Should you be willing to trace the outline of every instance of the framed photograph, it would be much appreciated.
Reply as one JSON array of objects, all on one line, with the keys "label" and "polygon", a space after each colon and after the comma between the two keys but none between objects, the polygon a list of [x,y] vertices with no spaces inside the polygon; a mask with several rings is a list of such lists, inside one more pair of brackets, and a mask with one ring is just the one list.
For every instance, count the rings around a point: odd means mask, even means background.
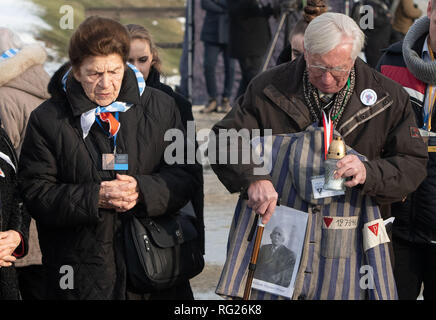
[{"label": "framed photograph", "polygon": [[284,206],[278,206],[268,223],[265,225],[253,280],[252,288],[259,290],[286,297],[291,298],[294,290],[294,286],[303,249],[308,217],[307,213]]}]

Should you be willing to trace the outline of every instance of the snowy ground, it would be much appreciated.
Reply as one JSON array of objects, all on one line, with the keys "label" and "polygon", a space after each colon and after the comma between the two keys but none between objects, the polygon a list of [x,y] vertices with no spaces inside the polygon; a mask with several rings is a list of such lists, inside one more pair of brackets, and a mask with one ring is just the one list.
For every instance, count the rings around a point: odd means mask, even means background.
[{"label": "snowy ground", "polygon": [[37,41],[36,37],[41,30],[49,30],[52,28],[39,17],[43,14],[43,10],[32,2],[28,0],[1,0],[2,9],[0,12],[0,27],[5,27],[9,28],[18,34],[24,43],[33,43],[37,42],[44,46],[51,57],[54,62],[47,62],[44,66],[47,72],[51,75],[56,71],[60,64],[59,60],[54,50],[46,47],[45,43],[41,41]]}]

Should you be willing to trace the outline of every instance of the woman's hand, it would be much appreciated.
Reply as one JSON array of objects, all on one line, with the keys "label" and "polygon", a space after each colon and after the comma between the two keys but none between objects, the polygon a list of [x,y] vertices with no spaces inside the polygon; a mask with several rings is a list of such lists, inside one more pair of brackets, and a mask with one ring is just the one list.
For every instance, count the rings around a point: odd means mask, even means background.
[{"label": "woman's hand", "polygon": [[113,209],[118,212],[125,212],[133,208],[139,201],[139,190],[137,182],[135,178],[131,176],[117,174],[116,179],[111,181],[105,181],[101,183],[99,195],[99,208]]},{"label": "woman's hand", "polygon": [[19,233],[13,230],[10,230],[5,232],[0,232],[0,267],[7,267],[12,266],[12,263],[17,259],[11,255],[15,250],[21,243],[21,237]]}]

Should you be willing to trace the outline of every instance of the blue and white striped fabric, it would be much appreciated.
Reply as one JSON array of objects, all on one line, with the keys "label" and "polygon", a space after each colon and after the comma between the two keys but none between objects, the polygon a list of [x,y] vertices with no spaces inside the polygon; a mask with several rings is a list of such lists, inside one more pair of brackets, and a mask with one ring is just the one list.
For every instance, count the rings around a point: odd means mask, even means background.
[{"label": "blue and white striped fabric", "polygon": [[12,57],[16,55],[20,50],[21,49],[12,48],[8,50],[7,50],[1,54],[0,59],[0,61],[2,61]]},{"label": "blue and white striped fabric", "polygon": [[[107,106],[103,107],[100,106],[94,109],[90,110],[86,112],[81,115],[81,125],[83,133],[83,139],[85,139],[89,133],[90,130],[95,121],[96,117],[102,112],[126,112],[131,108],[133,104],[122,102],[116,101],[111,104]],[[145,80],[142,74],[133,64],[127,63],[127,64],[134,72],[137,80],[139,92],[140,96],[142,96],[146,86]],[[66,91],[66,82],[69,74],[71,70],[71,67],[65,74],[62,79],[64,91]]]},{"label": "blue and white striped fabric", "polygon": [[[364,247],[368,237],[366,226],[381,219],[380,211],[373,198],[363,195],[358,188],[347,188],[345,195],[315,200],[312,195],[311,177],[324,175],[323,128],[309,127],[308,131],[287,135],[277,135],[270,139],[262,139],[261,144],[265,145],[271,143],[272,156],[270,160],[272,164],[270,176],[283,205],[308,213],[308,221],[302,256],[297,275],[292,299],[329,300],[385,300],[398,299],[389,253],[388,245],[385,241],[369,248]],[[237,204],[229,234],[226,261],[215,293],[227,298],[242,298],[248,273],[248,269],[255,238],[249,243],[247,239],[256,215],[247,205],[247,201],[240,199]],[[332,217],[358,221],[355,228],[326,228],[324,220]],[[279,296],[252,289],[251,298],[255,300],[272,299],[285,299]],[[373,286],[362,286],[363,276],[361,272],[365,265],[364,271],[371,269]],[[347,153],[355,154],[365,159],[350,148]]]}]

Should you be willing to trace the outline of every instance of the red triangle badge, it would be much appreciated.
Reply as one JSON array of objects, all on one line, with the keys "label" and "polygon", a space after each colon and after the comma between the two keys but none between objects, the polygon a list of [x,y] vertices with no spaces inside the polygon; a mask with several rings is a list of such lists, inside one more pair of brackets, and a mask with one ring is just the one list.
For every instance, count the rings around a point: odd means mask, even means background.
[{"label": "red triangle badge", "polygon": [[375,224],[367,227],[375,234],[376,237],[378,235],[378,231],[379,223],[377,223]]},{"label": "red triangle badge", "polygon": [[333,219],[332,217],[325,217],[323,218],[325,223],[327,227],[328,229],[331,223],[332,223]]}]

